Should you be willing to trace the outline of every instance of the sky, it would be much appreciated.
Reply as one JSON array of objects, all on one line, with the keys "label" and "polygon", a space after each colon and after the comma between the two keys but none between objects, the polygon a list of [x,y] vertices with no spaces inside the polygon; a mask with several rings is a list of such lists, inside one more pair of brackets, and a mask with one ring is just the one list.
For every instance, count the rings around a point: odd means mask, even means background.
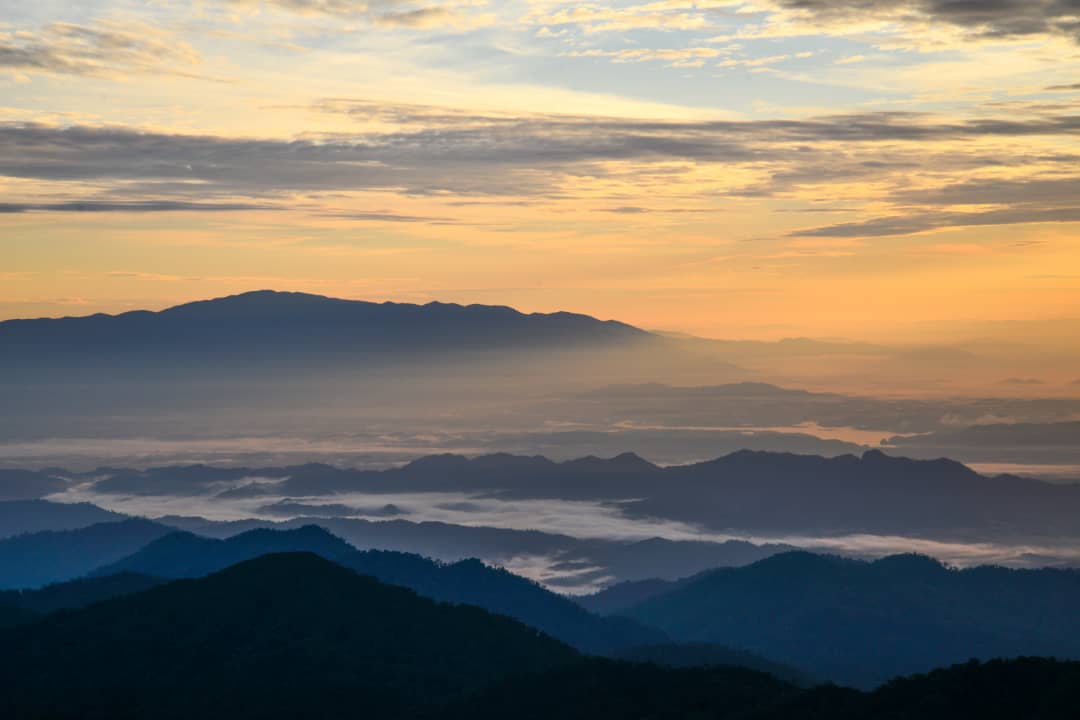
[{"label": "sky", "polygon": [[671,0],[586,3],[532,0],[196,0],[180,3],[151,0],[5,0],[0,7],[0,319],[156,308],[258,288],[305,291],[359,299],[508,304],[528,311],[574,310],[654,328],[725,338],[840,337],[876,340],[1033,336],[1080,317],[1080,2],[1076,0]]}]

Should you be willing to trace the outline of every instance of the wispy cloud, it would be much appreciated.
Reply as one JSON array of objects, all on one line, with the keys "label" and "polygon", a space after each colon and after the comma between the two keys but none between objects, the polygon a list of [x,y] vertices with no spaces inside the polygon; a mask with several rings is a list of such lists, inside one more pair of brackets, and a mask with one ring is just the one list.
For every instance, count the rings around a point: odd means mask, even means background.
[{"label": "wispy cloud", "polygon": [[97,76],[115,75],[121,73],[158,73],[192,75],[201,57],[189,44],[156,27],[139,23],[103,21],[89,26],[58,21],[35,31],[0,31],[0,67],[24,71]]},{"label": "wispy cloud", "polygon": [[482,11],[482,6],[468,1],[439,1],[413,2],[405,0],[218,0],[224,4],[255,9],[270,9],[305,15],[321,15],[365,21],[379,27],[423,29],[429,28],[452,29],[464,29],[483,26],[491,23],[492,15]]},{"label": "wispy cloud", "polygon": [[[1011,151],[1001,144],[1034,138],[1059,139],[1080,136],[1080,115],[1036,115],[1026,118],[987,116],[963,118],[896,112],[877,112],[786,120],[664,120],[548,114],[489,113],[431,106],[339,99],[317,104],[316,110],[356,120],[364,130],[290,140],[156,133],[129,128],[27,124],[0,124],[0,176],[54,183],[109,183],[116,198],[74,198],[51,202],[9,200],[0,210],[7,212],[121,212],[258,210],[283,202],[297,207],[297,194],[331,191],[379,191],[416,196],[560,196],[562,185],[583,174],[616,181],[629,172],[640,185],[653,167],[669,183],[713,167],[735,167],[749,179],[715,195],[747,198],[811,194],[815,189],[869,182],[857,193],[879,205],[871,217],[791,232],[794,237],[866,237],[907,235],[943,227],[1080,221],[1080,177],[1014,172],[1009,178],[962,179],[978,167],[1068,166],[1066,156],[1032,155],[1021,142]],[[377,209],[329,209],[316,202],[307,208],[355,221],[442,224],[456,222],[452,217]],[[907,178],[922,168],[937,175],[939,181],[913,190]],[[645,205],[623,202],[613,212],[626,214]],[[990,140],[999,145],[992,158],[981,148]],[[903,149],[906,143],[921,147],[917,155]]]},{"label": "wispy cloud", "polygon": [[20,203],[0,202],[0,214],[30,213],[38,212],[87,213],[119,213],[132,212],[137,213],[160,212],[225,212],[275,209],[273,205],[249,203],[229,203],[195,202],[168,200],[124,201],[90,200],[49,203]]}]

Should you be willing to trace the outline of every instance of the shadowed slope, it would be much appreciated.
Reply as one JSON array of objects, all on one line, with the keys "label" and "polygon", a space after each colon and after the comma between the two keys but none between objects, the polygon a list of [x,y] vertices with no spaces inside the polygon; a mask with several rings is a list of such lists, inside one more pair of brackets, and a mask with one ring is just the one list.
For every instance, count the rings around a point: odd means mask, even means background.
[{"label": "shadowed slope", "polygon": [[436,702],[511,674],[543,670],[577,661],[573,650],[512,620],[488,614],[480,609],[435,603],[403,588],[388,586],[308,553],[263,556],[202,579],[181,581],[79,610],[57,613],[38,623],[8,631],[2,638],[5,651],[0,658],[0,709],[7,718],[39,713],[55,717],[259,717],[264,715],[318,717],[392,716],[409,705]]},{"label": "shadowed slope", "polygon": [[70,581],[48,585],[39,589],[0,591],[0,605],[7,604],[35,613],[45,614],[65,609],[77,609],[108,599],[142,591],[164,584],[166,580],[133,573],[121,573],[102,577],[82,578]]},{"label": "shadowed slope", "polygon": [[1080,572],[1053,570],[1010,570],[988,567],[952,571],[931,559],[913,555],[891,557],[872,563],[801,553],[785,553],[743,568],[726,568],[703,574],[625,611],[628,616],[665,630],[677,642],[713,642],[746,649],[836,681],[870,687],[897,675],[922,671],[975,657],[983,658],[1046,655],[1080,658],[1080,618],[1074,610],[1080,603]]},{"label": "shadowed slope", "polygon": [[528,580],[473,559],[445,565],[417,555],[387,551],[356,551],[353,547],[317,526],[305,526],[294,530],[257,529],[223,540],[210,539],[186,533],[174,533],[157,540],[129,557],[95,572],[100,576],[121,572],[135,573],[164,578],[198,577],[263,554],[286,551],[305,551],[314,553],[363,574],[375,577],[386,583],[408,587],[422,595],[436,600],[477,606],[493,612],[513,617],[586,652],[605,653],[637,645],[665,642],[666,637],[662,632],[623,618],[601,618],[586,611],[571,601]]},{"label": "shadowed slope", "polygon": [[606,654],[642,644],[664,642],[667,635],[624,618],[602,618],[588,612],[570,600],[549,591],[536,583],[499,568],[493,568],[475,559],[449,564],[441,564],[419,556],[387,551],[365,551],[343,557],[339,561],[345,566],[388,583],[406,586],[425,596],[441,601],[473,605],[520,620],[584,652]]},{"label": "shadowed slope", "polygon": [[96,569],[93,575],[102,576],[128,572],[163,578],[186,578],[199,577],[221,570],[237,563],[271,553],[290,552],[310,552],[333,561],[355,550],[352,546],[318,526],[307,525],[293,530],[254,529],[223,540],[203,537],[185,532],[173,532],[147,545],[131,555],[116,562]]},{"label": "shadowed slope", "polygon": [[114,562],[134,552],[147,544],[172,532],[171,528],[148,520],[134,518],[116,522],[102,523],[74,530],[39,532],[0,540],[0,589],[14,589],[35,587],[79,577],[104,564]]}]

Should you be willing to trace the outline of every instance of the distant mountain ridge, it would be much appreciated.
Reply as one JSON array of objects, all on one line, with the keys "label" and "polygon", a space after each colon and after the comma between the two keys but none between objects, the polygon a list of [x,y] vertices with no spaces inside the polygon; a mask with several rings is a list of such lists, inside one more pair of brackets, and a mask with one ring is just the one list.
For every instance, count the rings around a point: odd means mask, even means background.
[{"label": "distant mountain ridge", "polygon": [[320,356],[326,363],[362,356],[439,351],[444,352],[501,349],[555,348],[648,340],[656,336],[626,324],[567,312],[526,314],[505,306],[463,305],[433,302],[423,305],[345,300],[310,294],[263,290],[176,306],[158,312],[135,311],[112,315],[0,321],[0,367],[28,363],[68,365],[67,353],[78,353],[80,361],[98,366],[103,362],[128,364],[151,360],[171,366],[192,362],[273,361]]},{"label": "distant mountain ridge", "polygon": [[266,469],[183,466],[98,474],[96,490],[145,495],[222,493],[216,482],[252,475],[280,481],[242,488],[242,492],[290,497],[333,496],[340,493],[446,492],[481,493],[503,500],[538,499],[617,501],[619,511],[630,518],[661,518],[687,522],[725,533],[841,535],[865,533],[967,541],[974,540],[1011,543],[1036,541],[1063,546],[1080,540],[1080,485],[1053,484],[1011,475],[982,475],[962,464],[948,459],[914,460],[870,449],[860,455],[820,456],[743,450],[701,463],[659,467],[630,452],[611,458],[587,457],[558,463],[543,457],[500,453],[471,457],[449,454],[427,456],[386,470],[357,470],[318,464]]},{"label": "distant mountain ridge", "polygon": [[[153,519],[169,533],[180,529],[203,537],[225,539],[257,528],[294,529],[316,524],[356,547],[401,551],[448,562],[477,557],[491,564],[513,566],[515,557],[556,557],[554,569],[565,568],[565,574],[555,573],[544,580],[548,586],[572,592],[607,578],[630,580],[656,577],[681,578],[709,568],[745,564],[791,548],[785,545],[760,545],[739,541],[712,542],[655,538],[640,540],[581,538],[551,532],[441,522],[351,517],[302,516],[287,519],[255,518],[222,522],[195,517],[167,516]],[[119,522],[131,518],[86,504],[71,505],[39,500],[30,502],[0,503],[0,530],[27,528],[35,530],[19,538],[0,538],[0,560],[4,559],[7,546],[20,549],[7,555],[11,564],[0,563],[0,587],[19,587],[26,579],[23,552],[50,552],[57,562],[68,563],[67,554],[84,558],[74,565],[52,565],[59,570],[48,582],[64,581],[121,559],[103,544],[86,545],[83,539],[100,517],[118,535],[128,527]],[[132,475],[121,470],[124,482],[138,483],[141,477],[149,486],[159,481],[156,473]],[[137,551],[145,538],[133,537],[125,555]],[[167,471],[159,482],[169,485],[173,476]],[[79,531],[56,535],[73,527]],[[175,489],[186,487],[184,479]]]},{"label": "distant mountain ridge", "polygon": [[782,553],[748,566],[708,571],[664,589],[651,587],[643,601],[623,592],[624,607],[618,607],[609,595],[605,610],[622,614],[666,631],[675,641],[697,643],[719,642],[808,670],[832,681],[870,687],[894,677],[977,658],[1040,656],[1080,659],[1080,570],[1013,570],[987,566],[955,571],[926,556],[898,555],[871,562],[801,552]]},{"label": "distant mountain ridge", "polygon": [[[38,499],[0,502],[0,540],[27,533],[47,531],[74,530],[98,523],[119,521],[125,519],[124,515],[106,510],[90,503],[61,503]],[[47,472],[37,473],[47,476]]]}]

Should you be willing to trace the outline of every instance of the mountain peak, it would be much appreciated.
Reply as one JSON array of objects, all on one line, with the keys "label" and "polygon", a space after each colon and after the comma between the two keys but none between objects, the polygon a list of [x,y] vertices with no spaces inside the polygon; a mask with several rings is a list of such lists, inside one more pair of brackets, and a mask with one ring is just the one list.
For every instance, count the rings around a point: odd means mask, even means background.
[{"label": "mountain peak", "polygon": [[[510,307],[433,302],[425,305],[341,299],[306,293],[261,290],[182,304],[158,312],[136,311],[113,315],[0,322],[0,358],[16,367],[43,370],[42,357],[70,373],[94,363],[106,368],[182,367],[187,369],[209,365],[217,372],[222,358],[264,365],[300,356],[340,361],[351,356],[361,360],[405,354],[419,358],[434,353],[472,352],[492,350],[557,349],[588,346],[604,347],[653,337],[646,332],[626,324],[573,313],[522,313]],[[78,355],[78,364],[64,359]]]}]

